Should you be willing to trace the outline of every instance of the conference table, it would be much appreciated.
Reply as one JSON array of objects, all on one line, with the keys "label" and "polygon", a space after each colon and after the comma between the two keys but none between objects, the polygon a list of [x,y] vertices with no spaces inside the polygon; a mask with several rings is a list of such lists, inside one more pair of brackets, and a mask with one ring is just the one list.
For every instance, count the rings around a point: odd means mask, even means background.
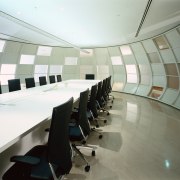
[{"label": "conference table", "polygon": [[26,135],[44,122],[51,119],[52,111],[53,107],[60,105],[67,101],[69,98],[73,97],[75,103],[79,97],[81,92],[87,89],[90,89],[92,85],[97,84],[100,80],[68,80],[60,82],[46,85],[42,86],[35,86],[37,87],[17,91],[9,93],[5,93],[0,95],[0,153],[4,151],[8,148],[14,144]]}]

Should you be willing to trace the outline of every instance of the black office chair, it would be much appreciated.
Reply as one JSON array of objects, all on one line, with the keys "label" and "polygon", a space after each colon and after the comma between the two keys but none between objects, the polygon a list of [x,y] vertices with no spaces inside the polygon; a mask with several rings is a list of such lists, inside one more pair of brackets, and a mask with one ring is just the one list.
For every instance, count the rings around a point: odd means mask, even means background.
[{"label": "black office chair", "polygon": [[1,83],[0,84],[0,94],[2,94]]},{"label": "black office chair", "polygon": [[[109,101],[110,103],[109,98],[109,94],[107,88],[107,84],[108,82],[106,77],[103,81],[101,92],[102,101],[105,108],[105,106],[111,108],[112,108],[112,104],[111,105],[108,104]],[[111,104],[112,102],[111,100]]]},{"label": "black office chair", "polygon": [[3,180],[33,180],[37,179],[46,180],[50,180],[54,179],[56,180],[64,175],[69,173],[72,167],[72,150],[69,142],[69,138],[68,125],[72,108],[73,98],[70,98],[67,102],[59,106],[53,108],[52,118],[51,123],[48,141],[47,145],[42,145],[36,146],[23,156],[15,156],[11,157],[11,162],[17,162],[7,170],[3,176]]},{"label": "black office chair", "polygon": [[[80,95],[79,106],[76,112],[73,112],[71,117],[73,121],[69,123],[69,134],[70,140],[72,143],[72,146],[75,152],[79,154],[80,156],[85,162],[86,163],[85,170],[87,173],[90,169],[90,165],[89,164],[83,155],[80,151],[80,149],[87,149],[92,151],[92,155],[95,156],[95,149],[98,147],[91,145],[85,145],[86,143],[87,138],[91,131],[90,125],[88,121],[87,112],[87,106],[89,90],[87,90],[80,93]],[[80,146],[72,142],[78,142],[77,141],[81,142]]]},{"label": "black office chair", "polygon": [[93,74],[85,74],[85,79],[90,80],[94,80],[95,79],[95,75]]},{"label": "black office chair", "polygon": [[18,91],[16,90],[21,90],[21,88],[20,79],[10,79],[12,80],[8,80],[8,81],[9,92]]},{"label": "black office chair", "polygon": [[108,116],[110,114],[108,110],[106,108],[105,110],[105,105],[106,105],[103,99],[102,94],[103,94],[102,91],[102,82],[101,80],[98,84],[98,88],[96,98],[97,108],[99,111],[106,112]]},{"label": "black office chair", "polygon": [[50,84],[57,82],[55,80],[55,75],[51,75],[50,74],[49,79]]},{"label": "black office chair", "polygon": [[91,119],[94,120],[96,123],[96,127],[99,127],[98,120],[103,120],[105,124],[107,121],[104,117],[100,117],[98,114],[98,112],[96,103],[97,87],[97,83],[95,86],[94,84],[91,88],[90,97],[88,103],[88,107],[87,105],[88,109],[89,114],[88,112],[89,115],[90,113],[89,117],[90,121]]},{"label": "black office chair", "polygon": [[25,80],[26,88],[30,88],[35,87],[35,81],[33,77],[29,78],[25,78]]},{"label": "black office chair", "polygon": [[[110,75],[107,79],[107,90],[109,98],[109,99],[112,99],[112,103],[114,99],[115,99],[113,95],[109,93],[113,92],[112,91],[111,82],[111,77]],[[110,98],[110,97],[111,97],[112,98]]]},{"label": "black office chair", "polygon": [[62,79],[61,75],[57,75],[57,82],[61,82],[62,80]]},{"label": "black office chair", "polygon": [[47,76],[40,76],[39,78],[39,82],[40,86],[45,85],[47,84],[46,77]]}]

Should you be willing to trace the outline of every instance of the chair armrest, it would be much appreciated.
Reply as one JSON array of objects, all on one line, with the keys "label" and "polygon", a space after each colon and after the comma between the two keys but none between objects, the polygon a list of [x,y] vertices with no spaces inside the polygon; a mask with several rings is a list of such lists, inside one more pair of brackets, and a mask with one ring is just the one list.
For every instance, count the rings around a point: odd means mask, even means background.
[{"label": "chair armrest", "polygon": [[23,156],[14,156],[10,158],[11,163],[12,162],[16,162],[25,164],[30,165],[37,165],[40,161],[40,159],[36,157],[30,156],[25,156],[27,155]]}]

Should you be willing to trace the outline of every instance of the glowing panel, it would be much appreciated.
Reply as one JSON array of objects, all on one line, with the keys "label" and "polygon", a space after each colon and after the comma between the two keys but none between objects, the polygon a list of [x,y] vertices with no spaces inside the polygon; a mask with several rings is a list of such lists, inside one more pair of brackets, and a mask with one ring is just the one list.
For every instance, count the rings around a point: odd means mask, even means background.
[{"label": "glowing panel", "polygon": [[77,65],[77,62],[78,58],[76,57],[65,57],[65,65]]},{"label": "glowing panel", "polygon": [[1,69],[0,73],[3,74],[15,74],[16,69],[16,65],[14,64],[3,64],[1,65]]},{"label": "glowing panel", "polygon": [[50,56],[51,55],[52,47],[44,46],[39,46],[38,48],[37,55],[44,56]]},{"label": "glowing panel", "polygon": [[132,52],[129,46],[127,45],[123,45],[125,46],[120,46],[120,49],[123,55],[131,55],[132,53]]},{"label": "glowing panel", "polygon": [[34,64],[34,62],[35,56],[33,55],[21,55],[20,62],[20,64]]}]

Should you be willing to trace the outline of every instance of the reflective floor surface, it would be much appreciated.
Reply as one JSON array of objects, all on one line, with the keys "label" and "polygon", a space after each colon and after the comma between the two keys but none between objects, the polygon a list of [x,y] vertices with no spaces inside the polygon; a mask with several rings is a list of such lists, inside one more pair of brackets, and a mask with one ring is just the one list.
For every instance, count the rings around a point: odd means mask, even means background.
[{"label": "reflective floor surface", "polygon": [[109,120],[105,126],[103,122],[99,122],[101,126],[99,130],[103,135],[103,139],[98,139],[98,135],[94,132],[92,132],[88,140],[88,144],[94,144],[98,146],[95,157],[91,156],[91,152],[87,150],[82,150],[91,166],[91,169],[88,173],[84,171],[84,163],[77,155],[74,159],[73,167],[69,175],[66,176],[66,179],[81,180],[85,179],[90,180],[180,180],[180,111],[174,108],[156,101],[137,96],[119,93],[113,93],[115,99],[109,116],[103,115]]}]

